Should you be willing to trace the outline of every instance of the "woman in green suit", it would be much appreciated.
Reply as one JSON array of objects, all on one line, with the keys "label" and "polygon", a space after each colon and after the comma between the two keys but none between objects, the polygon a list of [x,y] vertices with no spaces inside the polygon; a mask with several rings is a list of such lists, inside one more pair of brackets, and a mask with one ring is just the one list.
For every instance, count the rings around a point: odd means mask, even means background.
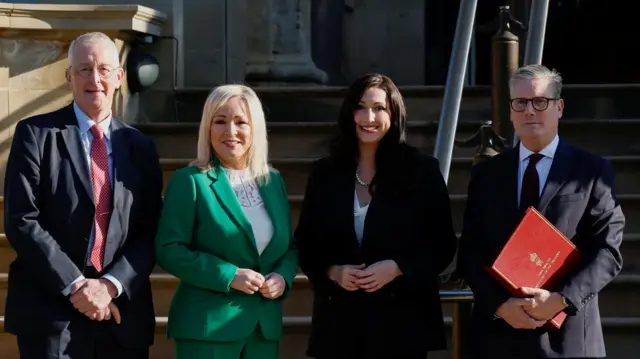
[{"label": "woman in green suit", "polygon": [[282,300],[287,296],[297,271],[297,254],[292,237],[291,217],[285,186],[280,175],[268,166],[266,124],[260,101],[252,89],[240,85],[225,85],[215,89],[206,100],[200,126],[196,162],[175,172],[168,185],[156,240],[156,257],[160,266],[180,279],[169,313],[168,336],[175,340],[176,358],[239,359],[276,359],[282,332]]}]

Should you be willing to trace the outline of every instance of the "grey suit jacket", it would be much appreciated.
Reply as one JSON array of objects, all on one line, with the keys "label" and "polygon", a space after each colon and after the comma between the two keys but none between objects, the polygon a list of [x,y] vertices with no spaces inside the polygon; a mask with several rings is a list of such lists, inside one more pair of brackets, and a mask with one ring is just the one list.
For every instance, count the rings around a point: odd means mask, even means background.
[{"label": "grey suit jacket", "polygon": [[598,304],[598,294],[622,269],[620,248],[625,222],[625,218],[613,192],[614,174],[610,163],[605,159],[570,146],[561,139],[537,209],[583,252],[583,261],[552,291],[561,292],[572,304],[565,311],[570,315],[558,331],[544,327],[536,330],[515,329],[502,320],[494,320],[493,316],[499,306],[511,296],[483,267],[493,262],[524,214],[517,207],[518,146],[475,167],[470,182],[460,247],[458,269],[475,295],[470,351],[476,358],[569,358],[606,356]]}]

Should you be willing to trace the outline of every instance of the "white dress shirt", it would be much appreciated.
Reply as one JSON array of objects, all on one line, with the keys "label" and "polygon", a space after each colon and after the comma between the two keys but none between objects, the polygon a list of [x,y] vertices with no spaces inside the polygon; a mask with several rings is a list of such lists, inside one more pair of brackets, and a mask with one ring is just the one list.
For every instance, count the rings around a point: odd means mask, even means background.
[{"label": "white dress shirt", "polygon": [[[547,180],[559,142],[559,137],[556,133],[556,135],[552,142],[539,152],[537,152],[545,157],[540,159],[536,165],[536,169],[539,177],[539,196],[541,195]],[[518,207],[520,204],[520,199],[523,179],[524,173],[529,163],[529,156],[534,153],[525,147],[520,141],[519,152],[518,186]]]},{"label": "white dress shirt", "polygon": [[[92,120],[73,102],[73,107],[80,131],[81,140],[89,170],[91,172],[91,158],[90,154],[91,144],[93,140],[93,135],[90,129],[96,122]],[[111,130],[110,126],[112,118],[111,113],[109,116],[97,125],[103,130],[106,143],[108,158],[109,178],[113,192],[113,165],[112,146],[110,138],[111,136]],[[118,292],[117,296],[120,296],[123,290],[122,283],[110,274],[106,274],[102,277],[113,283],[116,287]],[[87,252],[91,253],[95,238],[94,231],[94,224],[92,224]],[[81,276],[69,285],[63,292],[64,295],[68,295],[73,285],[85,277]],[[90,255],[87,255],[87,265],[91,265],[90,260]]]}]

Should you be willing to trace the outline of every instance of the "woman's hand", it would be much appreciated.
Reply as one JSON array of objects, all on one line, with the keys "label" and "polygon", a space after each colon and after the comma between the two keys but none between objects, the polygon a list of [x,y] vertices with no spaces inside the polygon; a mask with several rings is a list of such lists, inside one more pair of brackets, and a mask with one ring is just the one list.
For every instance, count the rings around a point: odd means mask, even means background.
[{"label": "woman's hand", "polygon": [[384,260],[373,264],[363,270],[356,272],[357,279],[354,284],[359,288],[367,292],[373,292],[378,290],[402,274],[396,262],[392,260]]},{"label": "woman's hand", "polygon": [[284,292],[286,285],[284,278],[278,273],[273,272],[268,274],[265,278],[265,282],[263,284],[259,289],[262,296],[269,299],[276,299],[281,296]]},{"label": "woman's hand", "polygon": [[265,282],[265,278],[259,273],[249,269],[239,268],[236,273],[230,285],[232,288],[250,295],[253,294],[261,288]]},{"label": "woman's hand", "polygon": [[357,275],[365,268],[365,263],[360,265],[341,265],[343,266],[336,265],[332,266],[329,271],[329,278],[336,282],[339,286],[348,291],[354,291],[360,288],[355,284],[358,277]]}]

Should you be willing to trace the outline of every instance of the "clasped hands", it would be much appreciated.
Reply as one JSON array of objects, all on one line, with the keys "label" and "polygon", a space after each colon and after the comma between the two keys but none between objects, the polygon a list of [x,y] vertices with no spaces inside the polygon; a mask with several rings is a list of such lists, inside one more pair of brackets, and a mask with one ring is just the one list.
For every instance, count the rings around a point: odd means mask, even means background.
[{"label": "clasped hands", "polygon": [[555,292],[550,292],[546,290],[537,288],[521,288],[524,295],[529,296],[525,298],[511,298],[502,304],[496,312],[496,315],[507,322],[511,326],[516,329],[535,329],[542,326],[566,307],[560,294]]},{"label": "clasped hands", "polygon": [[335,265],[329,268],[329,277],[336,282],[339,286],[348,291],[353,291],[361,289],[367,292],[374,292],[380,289],[400,275],[402,274],[396,262],[392,260],[384,260],[374,263],[367,267],[363,264],[357,265]]},{"label": "clasped hands", "polygon": [[284,292],[286,285],[284,278],[280,274],[273,272],[265,276],[255,271],[249,269],[240,268],[236,272],[230,286],[234,289],[251,295],[258,291],[259,291],[262,296],[269,299],[275,299],[281,296]]},{"label": "clasped hands", "polygon": [[106,279],[83,279],[73,285],[70,296],[70,300],[76,309],[91,319],[97,321],[109,320],[113,317],[118,325],[121,321],[120,312],[116,305],[112,302],[112,298],[117,295],[117,289],[113,283]]}]

